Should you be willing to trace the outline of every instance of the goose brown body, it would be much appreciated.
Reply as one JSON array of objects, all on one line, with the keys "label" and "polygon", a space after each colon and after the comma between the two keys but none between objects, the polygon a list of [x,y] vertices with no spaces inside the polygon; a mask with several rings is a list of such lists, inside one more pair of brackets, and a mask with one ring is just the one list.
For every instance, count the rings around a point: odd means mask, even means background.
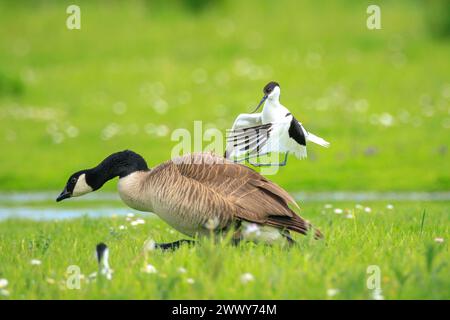
[{"label": "goose brown body", "polygon": [[[150,170],[136,171],[124,177],[120,178],[118,187],[121,198],[128,206],[141,211],[154,212],[174,228],[181,232],[190,236],[209,234],[210,222],[214,224],[215,230],[222,230],[232,226],[237,222],[244,221],[277,228],[291,230],[305,235],[312,226],[295,213],[289,205],[299,208],[293,198],[283,189],[248,167],[230,161],[210,153],[195,153],[170,160]],[[316,229],[316,236],[321,236],[320,232]]]}]

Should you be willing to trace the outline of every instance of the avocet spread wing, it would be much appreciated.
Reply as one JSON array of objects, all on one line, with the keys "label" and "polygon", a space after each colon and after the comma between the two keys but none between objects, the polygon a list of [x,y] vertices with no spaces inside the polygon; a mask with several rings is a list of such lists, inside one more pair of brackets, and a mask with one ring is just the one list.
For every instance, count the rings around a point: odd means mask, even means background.
[{"label": "avocet spread wing", "polygon": [[249,128],[261,125],[262,124],[261,113],[255,113],[253,114],[240,114],[236,119],[233,124],[232,129],[227,133],[227,137],[231,137],[227,140],[227,144],[225,154],[225,158],[229,158],[230,156],[237,157],[236,152],[239,145],[246,141],[243,138],[243,133]]},{"label": "avocet spread wing", "polygon": [[262,118],[261,113],[254,113],[252,114],[242,114],[238,115],[238,116],[234,122],[231,130],[243,129],[244,128],[250,127],[257,126],[262,124]]},{"label": "avocet spread wing", "polygon": [[292,152],[297,158],[302,159],[307,157],[306,145],[308,141],[318,144],[324,147],[328,147],[329,143],[323,139],[313,134],[308,132],[298,120],[290,114],[280,121],[261,124],[261,114],[242,114],[236,120],[232,128],[227,134],[227,145],[225,157],[237,161],[244,160],[256,156],[261,156],[272,152],[283,153]]},{"label": "avocet spread wing", "polygon": [[262,155],[268,152],[267,143],[270,137],[273,127],[272,122],[267,124],[259,125],[232,130],[228,133],[227,137],[227,141],[226,158],[238,158],[244,155]]},{"label": "avocet spread wing", "polygon": [[240,161],[238,160],[243,156],[251,157],[264,155],[271,152],[286,152],[283,141],[283,136],[287,134],[290,123],[288,117],[278,122],[273,122],[251,126],[243,127],[236,129],[232,129],[227,136],[227,148],[226,157]]}]

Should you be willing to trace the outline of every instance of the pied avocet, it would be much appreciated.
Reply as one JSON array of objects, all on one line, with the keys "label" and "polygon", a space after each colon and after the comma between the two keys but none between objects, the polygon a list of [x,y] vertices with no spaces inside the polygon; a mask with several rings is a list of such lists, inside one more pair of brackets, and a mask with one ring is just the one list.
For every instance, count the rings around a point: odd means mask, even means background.
[{"label": "pied avocet", "polygon": [[[286,165],[288,153],[294,153],[298,159],[307,158],[306,142],[312,142],[324,147],[329,147],[329,143],[323,139],[307,131],[303,126],[279,100],[280,94],[280,86],[277,82],[271,81],[263,88],[264,96],[254,111],[250,114],[241,114],[237,117],[227,138],[227,145],[225,157],[240,162],[272,152],[285,153],[285,158],[282,163],[274,164],[251,163],[256,166],[266,166],[275,165],[282,166]],[[255,113],[263,103],[265,104],[261,113]]]}]

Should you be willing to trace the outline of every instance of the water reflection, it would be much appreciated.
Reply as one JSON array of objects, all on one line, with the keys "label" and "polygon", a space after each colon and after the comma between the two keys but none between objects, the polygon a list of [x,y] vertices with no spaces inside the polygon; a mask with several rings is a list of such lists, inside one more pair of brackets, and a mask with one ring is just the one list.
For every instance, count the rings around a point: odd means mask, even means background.
[{"label": "water reflection", "polygon": [[[126,208],[98,208],[94,209],[84,208],[71,208],[67,209],[55,208],[43,208],[21,207],[14,207],[10,208],[4,207],[6,208],[0,208],[0,220],[11,218],[18,219],[47,220],[56,220],[71,219],[86,216],[94,218],[103,217],[110,217],[114,215],[119,216],[125,216],[134,210]],[[144,213],[139,213],[142,214],[148,214]]]}]

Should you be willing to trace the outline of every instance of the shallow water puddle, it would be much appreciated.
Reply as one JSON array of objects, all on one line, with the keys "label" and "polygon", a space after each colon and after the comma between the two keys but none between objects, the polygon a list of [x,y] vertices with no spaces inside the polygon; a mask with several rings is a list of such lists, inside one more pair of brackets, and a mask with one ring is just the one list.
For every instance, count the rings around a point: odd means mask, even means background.
[{"label": "shallow water puddle", "polygon": [[53,208],[41,208],[19,207],[0,207],[0,220],[11,218],[20,219],[45,220],[57,220],[77,218],[85,216],[96,218],[97,217],[111,217],[112,215],[125,216],[129,213],[151,215],[147,213],[138,212],[131,209],[123,208],[96,208],[92,209],[84,208],[71,208],[67,209]]},{"label": "shallow water puddle", "polygon": [[[76,218],[84,216],[93,217],[106,217],[114,215],[123,216],[130,213],[149,215],[150,214],[135,211],[121,204],[120,199],[116,193],[93,193],[85,196],[81,199],[71,199],[68,201],[73,201],[73,205],[80,205],[84,207],[70,207],[58,205],[54,202],[57,192],[30,192],[28,193],[0,193],[0,220],[11,218],[19,218],[37,220],[55,220]],[[450,192],[445,191],[441,192],[362,192],[340,191],[338,192],[296,192],[292,193],[299,202],[337,202],[341,201],[352,202],[397,201],[450,201]],[[103,202],[103,206],[100,206],[94,202]],[[32,207],[37,204],[40,207]]]},{"label": "shallow water puddle", "polygon": [[[18,203],[41,202],[55,202],[57,197],[60,192],[56,191],[51,192],[0,192],[0,204],[6,202]],[[100,201],[121,201],[117,193],[103,192],[101,193],[91,193],[84,195],[82,199],[79,199],[83,202]]]},{"label": "shallow water puddle", "polygon": [[[450,191],[441,191],[427,192],[421,191],[399,192],[378,192],[364,191],[360,192],[354,191],[336,191],[308,192],[300,191],[291,193],[298,201],[316,201],[320,202],[325,201],[450,201]],[[59,192],[55,191],[53,192],[26,192],[22,193],[16,192],[0,192],[0,207],[3,202],[19,203],[42,202],[54,202]],[[119,194],[110,192],[100,192],[87,194],[77,201],[87,202],[98,201],[120,201]]]},{"label": "shallow water puddle", "polygon": [[364,192],[342,191],[333,191],[331,192],[296,192],[292,193],[295,199],[306,202],[311,201],[311,202],[338,201],[363,202],[364,201],[450,201],[450,191],[422,192],[423,191],[400,192],[369,192],[371,191]]}]

